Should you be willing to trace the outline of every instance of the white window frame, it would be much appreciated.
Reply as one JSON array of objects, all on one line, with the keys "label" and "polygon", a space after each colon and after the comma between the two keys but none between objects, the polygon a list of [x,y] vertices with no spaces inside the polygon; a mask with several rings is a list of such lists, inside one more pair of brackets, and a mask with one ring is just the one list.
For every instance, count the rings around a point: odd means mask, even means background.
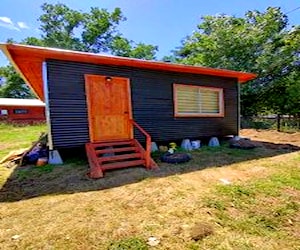
[{"label": "white window frame", "polygon": [[[224,117],[224,99],[223,90],[222,88],[210,87],[194,85],[182,84],[175,84],[177,83],[173,84],[173,91],[174,111],[174,116],[177,117]],[[178,108],[179,102],[178,104],[177,90],[179,87],[183,87],[196,88],[199,90],[199,94],[201,93],[201,89],[204,90],[210,90],[218,93],[219,97],[219,104],[218,102],[219,108],[219,112],[217,113],[205,113],[201,112],[201,103],[199,103],[199,113],[195,113],[181,112],[177,111],[180,109]]]},{"label": "white window frame", "polygon": [[0,115],[5,116],[9,115],[8,114],[8,110],[6,109],[0,109]]},{"label": "white window frame", "polygon": [[18,115],[25,115],[29,113],[29,109],[25,108],[15,108],[17,109],[13,109],[13,114]]}]

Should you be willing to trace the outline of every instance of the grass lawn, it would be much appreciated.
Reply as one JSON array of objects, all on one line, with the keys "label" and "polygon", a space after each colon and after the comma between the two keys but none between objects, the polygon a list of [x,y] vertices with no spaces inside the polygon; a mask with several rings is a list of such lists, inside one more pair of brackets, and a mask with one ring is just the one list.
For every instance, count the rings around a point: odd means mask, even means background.
[{"label": "grass lawn", "polygon": [[[0,123],[0,160],[5,156],[11,151],[30,147],[34,141],[36,141],[42,132],[47,132],[46,124],[43,123],[34,125],[30,125],[30,126],[22,124],[17,125],[12,125],[5,123]],[[0,188],[3,183],[7,178],[10,172],[0,166]]]},{"label": "grass lawn", "polygon": [[31,142],[36,141],[39,136],[42,132],[46,132],[46,125],[44,124],[40,124],[28,126],[24,125],[14,125],[14,126],[4,123],[0,123],[0,139],[1,143],[0,148],[0,159],[1,159],[12,150],[23,148],[25,148],[29,146],[31,146]]},{"label": "grass lawn", "polygon": [[[147,171],[142,168],[132,168],[106,172],[103,179],[91,180],[86,177],[87,165],[85,159],[75,158],[62,166],[26,167],[15,169],[0,169],[6,178],[0,179],[1,188],[0,195],[0,248],[9,249],[176,249],[300,249],[300,147],[299,133],[287,134],[268,131],[244,131],[245,135],[256,140],[258,147],[252,150],[230,149],[225,142],[220,148],[204,147],[192,153],[193,159],[188,163],[177,165],[159,163],[160,169],[155,171]],[[25,132],[20,128],[6,138],[3,145],[19,146],[20,141],[26,145],[38,137],[40,130],[36,128],[26,128],[27,137],[21,137]],[[155,247],[150,247],[147,243],[147,239],[153,235],[161,242]],[[209,235],[199,240],[191,239],[194,234]],[[10,132],[13,128],[1,127],[1,134]]]}]

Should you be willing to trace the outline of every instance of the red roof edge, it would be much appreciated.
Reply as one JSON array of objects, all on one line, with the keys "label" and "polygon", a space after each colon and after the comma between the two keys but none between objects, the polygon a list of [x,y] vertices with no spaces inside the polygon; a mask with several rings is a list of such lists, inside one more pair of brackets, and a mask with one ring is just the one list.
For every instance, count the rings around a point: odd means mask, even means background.
[{"label": "red roof edge", "polygon": [[[100,64],[122,66],[155,70],[169,71],[183,73],[201,74],[231,78],[236,78],[239,83],[244,83],[257,77],[257,75],[252,73],[221,69],[212,68],[200,66],[195,66],[169,63],[158,61],[150,61],[132,58],[128,58],[122,57],[91,53],[52,48],[14,44],[0,44],[0,47],[13,65],[21,74],[24,79],[34,90],[42,89],[40,85],[37,89],[36,84],[42,84],[36,82],[37,80],[33,77],[31,78],[29,74],[25,72],[21,64],[26,60],[27,63],[34,62],[42,62],[48,59],[53,59]],[[37,73],[40,73],[41,68],[36,67]],[[37,93],[40,98],[43,99],[43,94]],[[37,90],[36,92],[41,92],[41,90]]]}]

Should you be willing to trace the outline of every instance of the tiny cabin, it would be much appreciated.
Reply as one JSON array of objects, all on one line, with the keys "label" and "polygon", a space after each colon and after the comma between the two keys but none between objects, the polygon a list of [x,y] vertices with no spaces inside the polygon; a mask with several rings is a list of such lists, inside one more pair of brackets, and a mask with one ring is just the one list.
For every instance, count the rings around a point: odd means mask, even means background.
[{"label": "tiny cabin", "polygon": [[[149,158],[151,141],[172,141],[187,138],[197,138],[215,136],[238,135],[239,131],[239,85],[255,78],[256,74],[196,66],[192,66],[104,55],[50,48],[10,44],[2,44],[1,49],[9,59],[38,97],[46,103],[49,143],[51,150],[58,150],[62,148],[86,145],[87,152],[90,165],[97,165],[102,153],[107,152],[117,141],[121,145],[123,140],[130,141],[131,145],[124,147],[139,146],[143,144],[147,145],[145,151],[135,150],[143,156],[138,163],[142,160],[148,161],[143,165],[150,167],[156,164]],[[111,162],[107,169],[123,167],[121,163]],[[95,171],[94,176],[102,176],[104,166],[101,171]],[[93,157],[89,156],[94,150]],[[125,155],[118,158],[130,157]],[[106,156],[105,160],[112,160]]]},{"label": "tiny cabin", "polygon": [[39,122],[45,122],[46,118],[45,117],[45,104],[41,101],[37,99],[27,99],[7,98],[0,98],[0,121],[3,121],[15,123],[30,123],[28,124]]}]

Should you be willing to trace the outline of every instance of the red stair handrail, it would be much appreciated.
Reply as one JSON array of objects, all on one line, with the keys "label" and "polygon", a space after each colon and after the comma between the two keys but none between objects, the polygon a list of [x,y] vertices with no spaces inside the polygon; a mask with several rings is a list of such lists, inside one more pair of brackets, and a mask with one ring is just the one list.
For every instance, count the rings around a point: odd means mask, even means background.
[{"label": "red stair handrail", "polygon": [[146,167],[149,168],[151,167],[151,136],[138,124],[133,120],[131,120],[131,122],[138,130],[139,128],[139,131],[145,135],[146,139],[146,146],[145,161]]}]

